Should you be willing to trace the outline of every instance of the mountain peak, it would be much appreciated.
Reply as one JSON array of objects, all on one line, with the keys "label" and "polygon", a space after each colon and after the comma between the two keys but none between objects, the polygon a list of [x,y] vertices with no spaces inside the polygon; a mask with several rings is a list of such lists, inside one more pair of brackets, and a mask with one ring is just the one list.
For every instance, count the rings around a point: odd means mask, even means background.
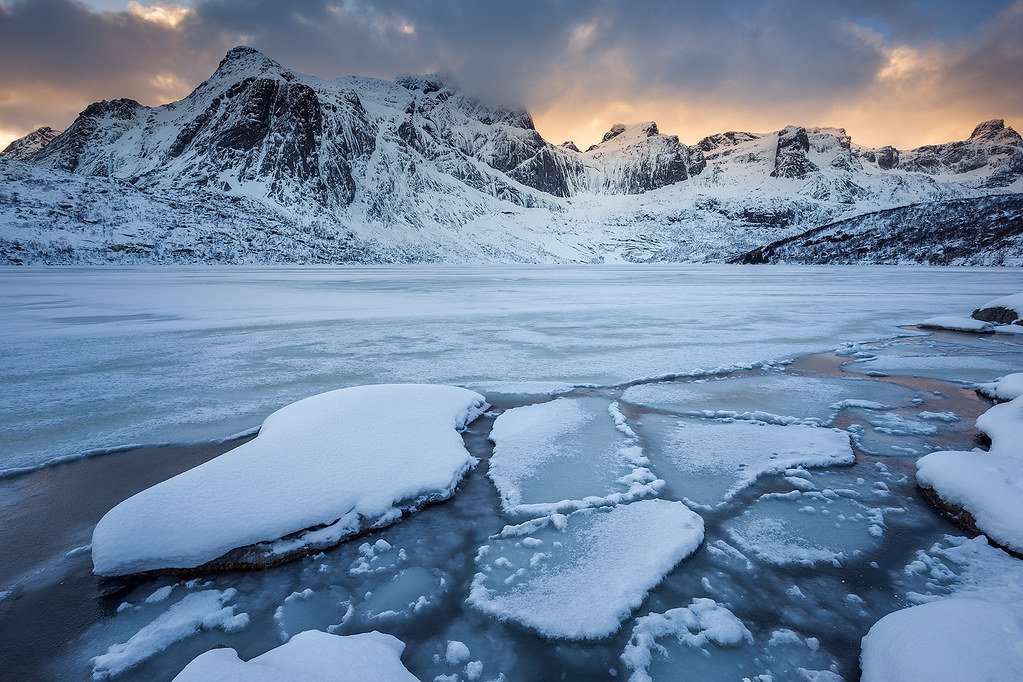
[{"label": "mountain peak", "polygon": [[971,135],[969,140],[979,140],[1010,144],[1023,142],[1023,138],[1015,130],[1010,127],[1005,126],[1004,119],[993,119],[983,122],[977,125]]},{"label": "mountain peak", "polygon": [[47,145],[62,132],[47,126],[43,126],[12,142],[2,151],[0,151],[0,155],[15,159],[22,160],[27,158]]},{"label": "mountain peak", "polygon": [[262,73],[282,70],[281,65],[276,61],[268,57],[261,52],[252,47],[241,45],[229,50],[219,64],[214,75],[236,75],[240,72],[255,72]]}]

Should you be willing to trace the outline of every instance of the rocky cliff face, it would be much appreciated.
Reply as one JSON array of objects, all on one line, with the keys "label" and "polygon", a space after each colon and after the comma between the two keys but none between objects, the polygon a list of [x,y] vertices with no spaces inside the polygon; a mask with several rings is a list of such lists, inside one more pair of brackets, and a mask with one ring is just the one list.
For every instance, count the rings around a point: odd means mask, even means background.
[{"label": "rocky cliff face", "polygon": [[[88,261],[124,259],[127,252],[140,261],[182,260],[287,260],[348,261],[489,260],[714,259],[845,217],[908,204],[1023,190],[1023,139],[1000,120],[981,123],[968,140],[907,150],[857,147],[844,129],[789,126],[775,133],[727,132],[707,137],[690,147],[652,123],[617,124],[583,153],[572,141],[556,146],[543,139],[525,109],[484,103],[440,76],[405,76],[392,81],[355,77],[326,81],[294,72],[249,47],[228,52],[212,76],[181,101],[153,108],[125,99],[93,103],[62,133],[43,128],[12,144],[0,157],[6,189],[0,189],[0,241],[21,244],[18,260]],[[162,215],[174,215],[175,225],[197,220],[195,230],[169,232]],[[239,225],[261,226],[256,234]],[[182,209],[202,202],[203,210]],[[217,251],[217,240],[231,246]]]}]

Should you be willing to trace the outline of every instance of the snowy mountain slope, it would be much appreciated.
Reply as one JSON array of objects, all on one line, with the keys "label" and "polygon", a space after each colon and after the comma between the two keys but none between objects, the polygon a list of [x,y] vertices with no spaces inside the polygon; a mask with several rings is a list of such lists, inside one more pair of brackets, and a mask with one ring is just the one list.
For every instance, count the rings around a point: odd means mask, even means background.
[{"label": "snowy mountain slope", "polygon": [[28,158],[45,147],[57,137],[61,132],[47,126],[44,126],[10,143],[0,154],[6,158],[19,160]]},{"label": "snowy mountain slope", "polygon": [[230,50],[213,75],[183,100],[152,108],[124,99],[91,104],[67,130],[49,140],[42,130],[14,143],[0,158],[0,245],[6,262],[307,262],[720,260],[836,220],[911,204],[1023,190],[1023,140],[1000,120],[980,124],[969,140],[905,151],[857,147],[843,129],[790,126],[773,133],[727,132],[688,146],[650,122],[613,126],[601,142],[582,152],[571,142],[555,147],[538,133],[529,114],[520,108],[490,105],[462,91],[441,76],[405,76],[392,81],[353,76],[329,81],[295,73],[249,47]]},{"label": "snowy mountain slope", "polygon": [[734,260],[741,263],[862,263],[893,264],[908,263],[942,265],[1023,265],[1023,194],[1008,194],[913,205],[860,216],[810,230],[750,251]]}]

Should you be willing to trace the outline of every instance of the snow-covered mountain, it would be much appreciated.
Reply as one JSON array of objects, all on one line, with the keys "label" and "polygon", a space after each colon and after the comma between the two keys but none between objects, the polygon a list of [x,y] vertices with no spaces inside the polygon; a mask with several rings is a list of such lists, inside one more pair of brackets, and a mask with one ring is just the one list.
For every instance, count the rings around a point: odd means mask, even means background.
[{"label": "snow-covered mountain", "polygon": [[731,132],[710,136],[690,147],[650,122],[613,126],[600,143],[582,152],[571,141],[555,146],[540,136],[526,110],[483,103],[440,76],[408,76],[389,81],[354,76],[328,81],[295,73],[249,47],[230,50],[213,75],[183,100],[154,108],[124,99],[91,104],[63,134],[44,128],[12,144],[0,158],[0,248],[7,262],[311,262],[721,260],[837,220],[911,204],[1023,191],[1023,139],[1000,120],[981,123],[969,140],[907,150],[859,148],[843,129],[790,126],[773,133]]}]

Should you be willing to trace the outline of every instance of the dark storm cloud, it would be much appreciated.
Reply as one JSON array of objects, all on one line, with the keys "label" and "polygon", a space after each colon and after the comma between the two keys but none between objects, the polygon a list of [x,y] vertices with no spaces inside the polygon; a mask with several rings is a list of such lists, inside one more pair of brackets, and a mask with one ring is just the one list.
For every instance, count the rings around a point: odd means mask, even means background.
[{"label": "dark storm cloud", "polygon": [[732,121],[747,113],[746,127],[773,126],[792,121],[813,123],[834,115],[851,128],[878,116],[864,101],[920,109],[895,116],[918,137],[939,133],[935,117],[965,117],[993,109],[1007,117],[1022,115],[1021,4],[999,3],[856,0],[835,3],[806,0],[720,0],[716,2],[627,2],[552,0],[502,3],[452,0],[337,1],[199,0],[186,11],[149,13],[138,2],[117,13],[66,0],[0,2],[0,130],[23,130],[42,123],[66,125],[77,111],[93,100],[125,95],[150,104],[182,96],[211,72],[224,51],[236,43],[250,44],[296,70],[328,78],[355,73],[389,78],[403,72],[447,71],[474,91],[527,105],[556,136],[574,129],[587,136],[614,121],[600,118],[614,115],[661,118],[663,128],[689,134],[715,131],[714,120]]}]

